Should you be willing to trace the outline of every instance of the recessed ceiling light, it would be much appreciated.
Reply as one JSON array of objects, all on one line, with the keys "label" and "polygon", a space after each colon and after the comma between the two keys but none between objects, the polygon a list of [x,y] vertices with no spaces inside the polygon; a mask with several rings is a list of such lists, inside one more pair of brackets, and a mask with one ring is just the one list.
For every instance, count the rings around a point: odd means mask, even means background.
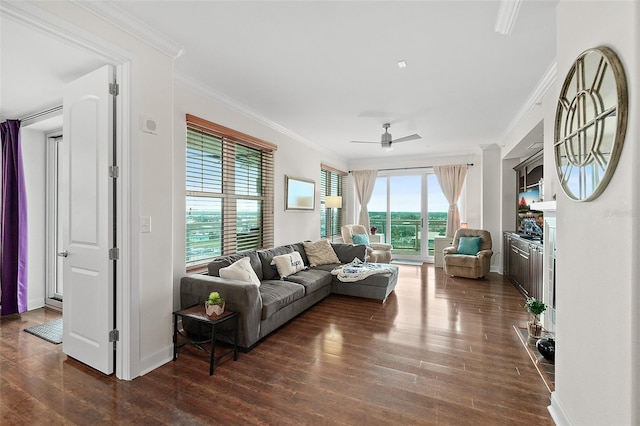
[{"label": "recessed ceiling light", "polygon": [[403,69],[407,67],[407,64],[405,60],[401,60],[397,62],[399,68],[402,69]]}]

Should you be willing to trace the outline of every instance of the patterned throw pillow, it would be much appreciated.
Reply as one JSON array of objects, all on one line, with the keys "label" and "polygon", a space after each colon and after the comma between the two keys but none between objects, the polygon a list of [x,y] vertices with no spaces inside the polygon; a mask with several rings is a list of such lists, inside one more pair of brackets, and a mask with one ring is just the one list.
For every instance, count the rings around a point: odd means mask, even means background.
[{"label": "patterned throw pillow", "polygon": [[311,267],[328,264],[338,264],[340,261],[328,240],[321,240],[314,242],[302,242]]},{"label": "patterned throw pillow", "polygon": [[368,236],[365,234],[354,234],[352,235],[353,243],[356,244],[363,244],[367,246],[370,246],[370,242]]},{"label": "patterned throw pillow", "polygon": [[258,286],[260,285],[260,281],[255,272],[251,266],[249,257],[244,257],[229,266],[219,270],[219,276],[222,278],[236,280],[254,284]]},{"label": "patterned throw pillow", "polygon": [[294,274],[299,271],[306,269],[301,256],[299,252],[295,251],[294,252],[282,255],[275,256],[272,260],[271,265],[275,265],[281,278],[284,279],[290,275]]}]

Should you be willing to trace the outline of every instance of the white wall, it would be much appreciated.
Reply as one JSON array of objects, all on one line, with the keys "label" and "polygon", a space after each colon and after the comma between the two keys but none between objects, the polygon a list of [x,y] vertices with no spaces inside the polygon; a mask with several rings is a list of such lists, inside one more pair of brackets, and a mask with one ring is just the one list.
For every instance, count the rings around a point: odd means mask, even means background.
[{"label": "white wall", "polygon": [[501,209],[501,163],[500,148],[496,145],[491,145],[483,148],[480,167],[482,175],[481,184],[482,191],[481,206],[481,228],[491,232],[493,255],[491,261],[491,271],[497,271],[502,269],[502,240],[501,217],[500,213]]},{"label": "white wall", "polygon": [[[544,120],[545,166],[544,201],[557,197],[557,252],[556,383],[550,410],[557,424],[593,425],[608,424],[624,425],[637,424],[640,420],[638,401],[640,383],[638,365],[638,325],[640,317],[637,306],[638,258],[638,197],[634,190],[640,177],[636,167],[640,153],[636,143],[638,139],[638,104],[638,26],[640,15],[638,2],[604,1],[584,2],[560,1],[557,11],[557,79],[541,100],[505,138],[504,159],[540,120]],[[630,114],[625,147],[614,177],[603,194],[594,201],[583,203],[574,202],[564,195],[557,179],[553,149],[555,114],[558,93],[571,64],[583,50],[604,44],[617,51],[626,70],[629,86]],[[506,187],[512,185],[504,178],[503,194],[507,193]],[[503,176],[508,173],[506,159],[503,163]],[[510,207],[504,204],[503,213]]]},{"label": "white wall", "polygon": [[[119,224],[127,239],[121,242],[120,271],[132,272],[120,278],[126,298],[118,297],[118,321],[129,322],[131,328],[121,330],[120,350],[125,357],[119,377],[133,378],[172,359],[172,322],[173,294],[172,277],[173,235],[172,198],[173,174],[173,58],[101,19],[72,1],[54,2],[40,2],[23,6],[38,7],[37,15],[57,32],[81,41],[80,46],[128,63],[124,71],[130,75],[130,87],[122,80],[120,98],[128,109],[122,124],[129,131],[122,135],[124,148],[121,152],[120,177],[129,183],[118,196],[129,205],[121,214],[132,219]],[[158,124],[157,135],[142,133],[138,127],[140,113],[152,117]],[[139,216],[150,216],[152,231],[146,234],[140,234]]]},{"label": "white wall", "polygon": [[28,275],[27,286],[27,309],[31,310],[43,307],[45,302],[45,246],[46,178],[46,144],[44,132],[21,127],[21,143],[26,192],[27,196],[27,218],[28,250],[27,271]]},{"label": "white wall", "polygon": [[639,181],[638,168],[640,152],[637,142],[639,134],[639,44],[640,2],[584,2],[560,1],[557,12],[558,85],[562,82],[573,61],[583,50],[605,44],[617,52],[625,68],[629,86],[629,123],[624,147],[617,169],[604,193],[594,201],[581,203],[570,200],[558,188],[557,205],[557,309],[556,390],[553,395],[552,410],[570,424],[636,424],[640,421],[638,385],[639,366],[638,349],[638,200],[637,189]]},{"label": "white wall", "polygon": [[[173,282],[174,308],[179,307],[179,280],[185,273],[185,186],[186,114],[191,114],[278,145],[274,158],[274,242],[275,246],[307,240],[316,240],[320,238],[320,164],[326,164],[340,170],[347,171],[347,164],[340,156],[322,149],[296,140],[276,130],[270,125],[219,101],[214,93],[203,87],[194,88],[193,82],[181,81],[176,84],[175,91],[174,126],[174,178],[173,182],[174,200],[174,237],[173,241],[174,253],[173,259],[174,269]],[[285,175],[310,179],[316,182],[316,208],[313,212],[284,211]]]}]

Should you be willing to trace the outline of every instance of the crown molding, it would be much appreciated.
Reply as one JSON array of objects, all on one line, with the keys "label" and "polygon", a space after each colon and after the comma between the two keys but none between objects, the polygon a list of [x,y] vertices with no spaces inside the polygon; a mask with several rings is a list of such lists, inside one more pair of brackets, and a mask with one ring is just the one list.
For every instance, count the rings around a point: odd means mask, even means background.
[{"label": "crown molding", "polygon": [[12,0],[0,0],[0,14],[20,24],[57,39],[71,46],[91,52],[101,59],[108,63],[123,62],[131,59],[130,54],[119,46],[112,44],[93,34],[56,16],[29,2]]},{"label": "crown molding", "polygon": [[480,144],[479,146],[482,151],[499,150],[501,150],[501,146],[495,143],[492,143],[488,144]]},{"label": "crown molding", "polygon": [[178,43],[166,37],[158,31],[154,29],[141,20],[133,16],[118,6],[113,3],[98,1],[92,1],[70,0],[76,5],[94,14],[114,26],[117,27],[173,59],[177,59],[185,53],[184,47]]},{"label": "crown molding", "polygon": [[317,150],[322,150],[327,151],[327,149],[322,147],[318,144],[287,128],[274,121],[267,118],[261,114],[232,98],[219,92],[206,84],[191,77],[183,73],[177,72],[173,75],[176,83],[180,84],[193,92],[223,104],[229,108],[266,126],[292,139],[305,144]]},{"label": "crown molding", "polygon": [[507,127],[503,134],[502,139],[506,138],[509,133],[517,126],[519,122],[537,106],[541,106],[542,99],[546,92],[552,87],[556,80],[557,76],[557,62],[555,59],[548,68],[526,101]]},{"label": "crown molding", "polygon": [[522,0],[501,0],[497,18],[494,29],[497,33],[508,36],[511,34],[515,21],[517,18],[519,10]]}]

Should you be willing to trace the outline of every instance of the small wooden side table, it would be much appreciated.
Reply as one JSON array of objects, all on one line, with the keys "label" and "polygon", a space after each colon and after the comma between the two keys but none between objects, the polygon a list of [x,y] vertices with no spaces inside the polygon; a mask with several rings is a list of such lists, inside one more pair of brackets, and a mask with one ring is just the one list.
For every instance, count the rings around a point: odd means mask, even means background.
[{"label": "small wooden side table", "polygon": [[[204,304],[200,304],[181,310],[173,312],[174,326],[173,340],[174,346],[173,360],[177,360],[178,349],[184,345],[191,344],[209,355],[210,362],[209,375],[213,375],[216,363],[220,358],[233,352],[233,360],[236,361],[238,356],[238,349],[237,345],[238,335],[238,324],[239,316],[238,312],[226,311],[219,315],[206,316]],[[195,320],[198,324],[198,332],[197,336],[202,336],[202,325],[209,325],[211,328],[211,337],[200,341],[192,338],[178,330],[178,317]],[[216,327],[225,324],[225,329],[224,334],[228,333],[232,335],[233,345],[233,349],[224,352],[216,355],[215,352],[217,333],[222,333]],[[208,351],[203,345],[210,342],[212,348]],[[182,336],[184,341],[178,342],[178,336]]]}]

